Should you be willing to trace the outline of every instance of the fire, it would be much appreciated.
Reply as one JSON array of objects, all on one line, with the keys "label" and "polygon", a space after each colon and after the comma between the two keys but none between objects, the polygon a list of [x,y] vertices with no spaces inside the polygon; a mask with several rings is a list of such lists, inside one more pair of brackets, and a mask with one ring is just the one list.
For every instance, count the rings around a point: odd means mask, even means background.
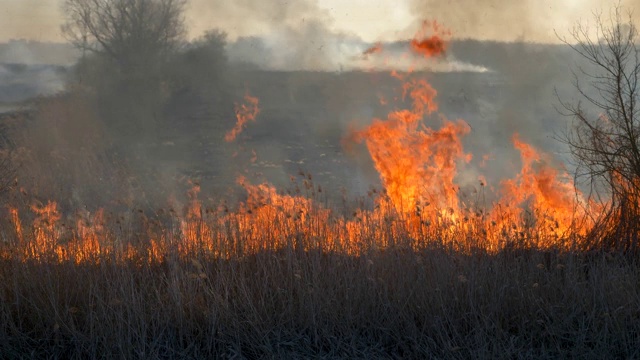
[{"label": "fire", "polygon": [[523,206],[528,203],[529,207],[538,212],[536,221],[540,222],[539,227],[543,222],[552,229],[553,233],[559,236],[567,234],[569,230],[578,231],[575,227],[577,221],[584,216],[584,207],[579,205],[585,203],[581,193],[576,190],[570,177],[566,173],[562,173],[549,165],[551,161],[550,157],[537,151],[534,147],[522,141],[518,134],[514,134],[512,140],[516,149],[520,152],[522,164],[522,170],[516,178],[503,181],[503,197],[501,201],[509,206],[513,213],[521,216]]},{"label": "fire", "polygon": [[[448,31],[443,28],[436,22],[424,21],[422,27],[422,28],[410,42],[411,50],[427,58],[445,54],[447,47],[446,41],[442,38],[450,35],[449,31]],[[430,32],[434,33],[431,35],[426,35]]]},{"label": "fire", "polygon": [[[470,127],[462,120],[451,121],[440,115],[440,129],[435,129],[425,124],[425,118],[438,111],[436,99],[437,93],[426,80],[393,71],[391,76],[403,82],[403,100],[411,99],[412,109],[397,110],[388,114],[387,120],[374,119],[371,125],[363,129],[356,129],[347,136],[346,142],[365,143],[393,209],[406,221],[410,236],[422,237],[433,223],[452,234],[471,234],[475,241],[485,241],[484,245],[489,249],[497,249],[504,245],[505,240],[516,235],[522,240],[532,241],[544,232],[546,244],[535,239],[536,245],[553,246],[556,239],[571,233],[577,234],[584,233],[585,225],[577,220],[584,217],[584,201],[568,176],[549,165],[551,161],[549,156],[541,153],[514,134],[514,146],[521,154],[522,170],[515,178],[502,182],[500,196],[495,206],[489,209],[474,208],[462,202],[458,193],[459,185],[455,182],[459,167],[472,161],[472,155],[464,152],[462,138],[470,133]],[[411,42],[412,50],[426,57],[430,57],[443,54],[447,47],[441,36],[449,34],[436,23],[425,22],[422,29]],[[483,167],[489,158],[484,155],[479,166]],[[486,184],[486,179],[482,175],[479,182],[483,188]],[[431,31],[436,34],[429,36],[425,35]]]},{"label": "fire", "polygon": [[259,99],[248,94],[246,94],[244,98],[244,103],[240,104],[236,104],[235,110],[236,118],[236,125],[230,131],[226,133],[225,137],[225,141],[230,142],[234,141],[238,135],[242,132],[244,128],[249,121],[255,121],[257,116],[260,112],[259,105]]},{"label": "fire", "polygon": [[429,202],[441,208],[457,207],[454,179],[456,172],[456,162],[461,161],[469,162],[472,156],[463,152],[461,138],[469,132],[469,127],[462,121],[452,122],[442,118],[442,127],[437,130],[424,126],[423,115],[432,113],[438,109],[435,101],[436,91],[424,80],[407,82],[403,91],[412,98],[413,109],[390,112],[386,120],[375,119],[369,127],[356,131],[349,136],[354,142],[365,142],[387,192],[398,211],[405,213],[413,211],[419,203]]},{"label": "fire", "polygon": [[[391,75],[403,82],[403,100],[411,99],[412,108],[390,112],[386,120],[375,119],[369,127],[354,132],[347,137],[354,142],[365,142],[387,193],[397,210],[405,215],[413,212],[420,204],[429,203],[440,209],[458,208],[454,179],[457,173],[456,163],[460,161],[469,162],[472,156],[463,152],[461,138],[469,132],[469,128],[462,120],[450,121],[441,116],[442,126],[437,131],[424,125],[424,117],[438,111],[438,106],[436,100],[437,92],[425,79],[413,79],[405,80],[406,75],[394,71]],[[445,45],[439,34],[444,30],[436,23],[424,22],[422,29],[411,42],[412,49],[426,57],[436,56],[444,53]],[[436,33],[428,38],[423,38],[430,29]]]},{"label": "fire", "polygon": [[[389,112],[385,118],[374,118],[369,126],[353,130],[346,135],[345,144],[364,143],[380,177],[384,191],[370,191],[371,204],[347,211],[337,211],[313,200],[323,189],[314,184],[311,175],[302,173],[299,178],[292,177],[295,191],[284,193],[266,183],[254,185],[242,176],[236,181],[246,192],[246,199],[234,206],[224,202],[207,208],[199,199],[200,185],[193,183],[185,206],[172,205],[163,222],[149,218],[141,212],[136,221],[121,219],[114,220],[107,217],[104,210],[79,213],[74,225],[61,215],[55,202],[34,205],[25,213],[16,208],[8,209],[17,244],[13,250],[1,252],[26,259],[84,262],[97,261],[106,256],[116,260],[157,261],[176,254],[185,258],[194,253],[205,253],[225,258],[287,247],[302,251],[313,249],[356,255],[366,251],[395,246],[418,248],[434,241],[463,252],[475,247],[497,252],[515,241],[522,246],[554,247],[563,245],[562,240],[570,236],[583,236],[591,224],[584,220],[588,206],[597,206],[585,200],[566,173],[552,166],[552,158],[526,143],[516,133],[511,140],[519,153],[522,165],[520,174],[501,182],[493,205],[474,204],[462,199],[457,177],[474,158],[463,149],[464,136],[472,136],[471,129],[464,120],[450,120],[438,113],[437,92],[425,79],[414,74],[394,72],[392,76],[402,83],[402,103],[407,106]],[[445,54],[447,32],[436,23],[425,22],[423,28],[410,43],[412,50],[426,57]],[[236,105],[236,126],[224,136],[226,141],[233,141],[249,121],[254,121],[259,112],[259,99],[247,94],[243,104]],[[477,179],[483,192],[488,181],[481,174]],[[365,51],[365,55],[382,51],[380,45]],[[481,169],[490,158],[486,155],[479,160]],[[136,233],[122,230],[136,228]]]}]

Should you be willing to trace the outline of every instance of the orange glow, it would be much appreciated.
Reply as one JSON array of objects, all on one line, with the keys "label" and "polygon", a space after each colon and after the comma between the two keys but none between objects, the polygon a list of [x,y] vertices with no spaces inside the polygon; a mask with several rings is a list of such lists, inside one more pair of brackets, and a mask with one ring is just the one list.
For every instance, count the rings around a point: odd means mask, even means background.
[{"label": "orange glow", "polygon": [[453,180],[456,174],[456,161],[470,161],[472,155],[463,153],[461,137],[469,132],[469,127],[462,121],[452,122],[444,119],[441,129],[437,130],[426,127],[422,121],[423,114],[434,112],[437,108],[434,102],[435,92],[426,82],[420,81],[411,84],[409,93],[413,100],[413,110],[401,110],[392,112],[385,121],[377,119],[367,128],[353,133],[349,137],[356,142],[365,142],[386,190],[397,210],[406,213],[411,211],[421,202],[431,202],[440,207],[457,207]]},{"label": "orange glow", "polygon": [[502,181],[502,196],[499,201],[501,206],[500,211],[495,210],[491,217],[493,221],[504,229],[514,222],[518,225],[515,230],[522,231],[524,227],[543,229],[553,236],[545,240],[547,246],[554,245],[550,241],[571,234],[579,235],[584,233],[586,229],[585,224],[581,222],[584,217],[584,200],[581,193],[575,189],[571,177],[551,166],[551,158],[546,154],[541,153],[532,146],[522,141],[518,134],[514,134],[512,140],[516,149],[520,152],[522,164],[522,170],[515,178]]},{"label": "orange glow", "polygon": [[[203,253],[222,258],[251,254],[258,251],[291,248],[302,251],[317,249],[355,255],[368,251],[395,246],[418,248],[431,243],[443,244],[454,250],[465,251],[476,248],[494,252],[515,244],[526,247],[568,248],[568,239],[579,241],[592,224],[586,220],[586,208],[601,206],[585,200],[566,173],[553,165],[553,158],[523,141],[517,133],[512,138],[514,147],[520,154],[521,170],[512,178],[501,181],[496,192],[497,199],[491,204],[472,203],[462,197],[458,177],[473,158],[463,147],[464,136],[474,136],[464,120],[450,120],[438,113],[437,92],[426,80],[415,74],[393,71],[390,75],[401,83],[401,103],[383,118],[374,118],[369,125],[349,131],[343,140],[345,145],[364,144],[380,177],[383,189],[370,191],[368,206],[339,211],[314,200],[322,189],[314,184],[311,174],[302,173],[292,179],[296,191],[285,193],[266,183],[254,185],[242,176],[236,180],[246,193],[244,201],[231,205],[223,203],[208,207],[199,200],[200,186],[194,183],[188,192],[186,204],[179,207],[176,200],[163,221],[148,218],[141,211],[135,221],[109,218],[104,210],[79,212],[75,222],[63,219],[55,202],[32,205],[29,210],[9,208],[10,218],[18,245],[1,252],[26,259],[82,262],[97,261],[106,256],[117,260],[160,261],[174,254],[188,259],[190,254]],[[423,28],[411,42],[412,50],[429,57],[444,54],[446,47],[443,37],[450,35],[436,23],[425,22]],[[257,98],[246,94],[244,103],[236,106],[237,125],[225,136],[225,141],[233,141],[249,121],[255,121],[259,111]],[[488,185],[485,175],[477,175],[477,184],[483,192]],[[490,159],[489,155],[479,156],[480,168]],[[383,50],[378,46],[364,52],[370,55]],[[256,152],[252,151],[252,162],[256,162]],[[386,104],[388,100],[380,97],[380,102]]]},{"label": "orange glow", "polygon": [[256,118],[260,111],[259,106],[259,99],[248,94],[246,94],[244,99],[244,103],[240,104],[236,104],[235,110],[236,118],[236,124],[233,129],[226,133],[225,137],[225,141],[230,142],[234,141],[238,135],[242,132],[248,121],[256,121]]},{"label": "orange glow", "polygon": [[[446,54],[447,45],[444,37],[450,36],[449,32],[441,27],[437,22],[424,21],[422,28],[411,41],[410,43],[412,51],[427,58]],[[430,31],[434,34],[429,35]]]}]

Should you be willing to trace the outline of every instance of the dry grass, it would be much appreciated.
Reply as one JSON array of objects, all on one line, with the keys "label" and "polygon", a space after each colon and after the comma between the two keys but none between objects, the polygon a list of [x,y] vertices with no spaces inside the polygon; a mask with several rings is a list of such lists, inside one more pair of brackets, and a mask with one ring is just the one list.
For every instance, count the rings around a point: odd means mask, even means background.
[{"label": "dry grass", "polygon": [[0,264],[0,353],[6,358],[345,358],[632,358],[640,357],[640,268],[636,260],[621,256],[532,250],[504,251],[493,255],[478,251],[462,254],[434,245],[415,250],[392,248],[382,251],[367,250],[357,257],[334,252],[306,251],[290,247],[227,259],[195,255],[188,258],[169,253],[163,261],[143,262],[133,259],[122,262],[105,256],[83,264],[5,258]]},{"label": "dry grass", "polygon": [[524,233],[521,239],[506,233],[502,251],[483,251],[480,230],[453,232],[445,226],[430,225],[420,238],[411,238],[395,218],[358,215],[350,234],[359,240],[357,251],[327,238],[350,227],[336,218],[325,219],[323,209],[296,198],[292,209],[274,202],[245,209],[245,213],[222,210],[208,211],[194,199],[183,211],[165,210],[162,215],[130,210],[128,216],[77,217],[51,212],[42,204],[35,213],[21,208],[18,232],[15,219],[2,223],[0,250],[0,358],[304,358],[640,358],[640,265],[633,255],[581,252],[566,246],[539,248],[533,240],[546,245],[545,238]]},{"label": "dry grass", "polygon": [[[10,194],[8,203],[19,208],[19,232],[8,210],[0,223],[0,358],[419,358],[455,359],[460,358],[640,358],[640,266],[636,255],[580,252],[571,246],[576,237],[553,238],[559,249],[547,245],[554,232],[507,222],[502,228],[470,212],[468,225],[453,231],[447,221],[420,225],[419,231],[407,231],[406,223],[383,212],[374,213],[345,211],[328,219],[318,200],[311,207],[303,200],[272,196],[265,206],[261,200],[239,212],[190,207],[187,199],[185,210],[167,209],[161,214],[148,214],[128,206],[126,212],[98,216],[76,206],[104,189],[100,180],[103,149],[85,152],[64,138],[69,147],[57,147],[57,141],[46,142],[49,126],[46,122],[23,137],[26,143],[42,138],[23,155],[33,182],[22,185],[40,190],[40,199],[67,199],[59,206],[79,213],[48,214],[45,200],[35,206],[39,215],[27,209],[35,204],[32,193]],[[316,200],[316,187],[305,180],[293,194]],[[50,149],[60,149],[79,158],[71,163],[50,157]],[[92,191],[77,193],[71,188],[60,189],[52,184],[83,184],[90,182]],[[485,251],[488,232],[498,236],[499,250]],[[375,202],[366,198],[357,209],[372,208]],[[114,193],[122,192],[122,181],[112,180]],[[53,117],[61,108],[53,106],[46,112]],[[75,116],[69,115],[69,127],[74,127]]]}]

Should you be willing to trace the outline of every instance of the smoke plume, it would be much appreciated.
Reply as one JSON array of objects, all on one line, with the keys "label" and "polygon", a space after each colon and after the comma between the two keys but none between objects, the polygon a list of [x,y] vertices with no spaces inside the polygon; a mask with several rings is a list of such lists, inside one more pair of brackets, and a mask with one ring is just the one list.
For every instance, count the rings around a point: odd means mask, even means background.
[{"label": "smoke plume", "polygon": [[[520,1],[498,0],[463,0],[451,1],[429,0],[410,0],[411,11],[415,16],[415,23],[425,18],[441,19],[450,27],[456,38],[469,38],[481,40],[514,41],[522,41],[544,43],[559,43],[557,34],[561,36],[566,36],[569,30],[579,21],[592,21],[593,12],[601,12],[606,16],[614,2],[598,0],[564,1],[542,0],[524,0]],[[623,0],[619,2],[625,9],[631,9],[638,4],[636,0]],[[640,19],[640,13],[637,12],[633,15],[636,21]],[[415,27],[413,23],[406,32]]]}]

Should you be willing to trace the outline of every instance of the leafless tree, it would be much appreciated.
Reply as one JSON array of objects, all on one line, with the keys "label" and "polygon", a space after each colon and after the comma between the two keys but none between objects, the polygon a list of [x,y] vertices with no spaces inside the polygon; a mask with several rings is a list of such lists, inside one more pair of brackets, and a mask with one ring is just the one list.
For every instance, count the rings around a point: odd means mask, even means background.
[{"label": "leafless tree", "polygon": [[62,28],[64,35],[79,49],[85,52],[103,55],[115,62],[122,71],[134,72],[151,65],[158,59],[162,59],[169,52],[173,50],[182,40],[185,32],[183,12],[187,0],[65,0],[63,7],[67,19]]},{"label": "leafless tree", "polygon": [[573,125],[561,138],[568,146],[576,164],[576,178],[579,184],[590,184],[591,199],[603,205],[604,209],[598,209],[594,212],[596,222],[588,241],[591,248],[632,252],[640,251],[638,240],[640,229],[640,111],[639,105],[640,79],[640,45],[638,41],[638,31],[632,20],[632,14],[625,12],[620,5],[612,7],[607,17],[600,13],[594,13],[595,27],[579,24],[573,29],[570,39],[560,38],[579,55],[581,61],[574,72],[574,85],[580,95],[577,102],[560,101],[564,112],[574,119]]}]

